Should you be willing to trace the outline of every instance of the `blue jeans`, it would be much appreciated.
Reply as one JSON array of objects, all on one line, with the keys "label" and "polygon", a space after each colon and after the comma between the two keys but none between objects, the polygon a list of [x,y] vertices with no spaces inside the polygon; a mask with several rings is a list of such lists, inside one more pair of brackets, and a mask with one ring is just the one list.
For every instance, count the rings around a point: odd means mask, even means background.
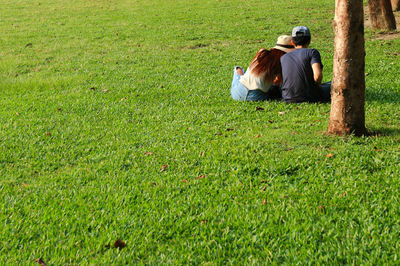
[{"label": "blue jeans", "polygon": [[235,66],[231,90],[231,95],[234,100],[241,101],[264,101],[268,99],[268,94],[260,90],[248,90],[240,81],[239,82],[241,75],[237,74]]},{"label": "blue jeans", "polygon": [[320,92],[321,94],[321,102],[330,102],[331,98],[331,82],[328,82],[321,84]]}]

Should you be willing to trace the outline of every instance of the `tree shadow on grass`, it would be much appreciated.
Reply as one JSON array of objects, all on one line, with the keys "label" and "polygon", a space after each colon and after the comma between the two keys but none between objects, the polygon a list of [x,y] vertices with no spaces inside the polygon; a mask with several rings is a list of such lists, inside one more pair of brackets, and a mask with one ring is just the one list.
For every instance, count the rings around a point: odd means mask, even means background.
[{"label": "tree shadow on grass", "polygon": [[399,92],[395,92],[391,89],[386,89],[388,90],[377,90],[369,91],[371,90],[366,90],[366,102],[371,102],[390,103],[400,103],[400,94]]},{"label": "tree shadow on grass", "polygon": [[[379,127],[380,128],[374,127],[367,127],[367,132],[368,130],[367,136],[375,137],[386,136],[394,137],[395,136],[399,136],[400,138],[400,129],[395,128]],[[399,140],[400,142],[400,139]]]},{"label": "tree shadow on grass", "polygon": [[[376,89],[372,91],[366,89],[366,102],[372,102],[384,104],[400,104],[400,92],[397,92],[390,88],[385,89]],[[371,127],[367,126],[368,133],[366,134],[369,136],[389,136],[393,137],[396,136],[400,136],[400,129],[392,127],[389,123],[387,126],[383,125],[382,127]],[[397,110],[393,110],[394,113]]]}]

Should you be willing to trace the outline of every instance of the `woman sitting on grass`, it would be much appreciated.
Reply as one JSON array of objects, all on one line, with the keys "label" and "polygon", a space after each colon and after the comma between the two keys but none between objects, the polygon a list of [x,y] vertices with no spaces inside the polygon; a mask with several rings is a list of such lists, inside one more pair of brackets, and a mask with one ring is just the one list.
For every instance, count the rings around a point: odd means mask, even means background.
[{"label": "woman sitting on grass", "polygon": [[292,39],[289,35],[283,35],[278,38],[276,46],[269,50],[264,49],[260,49],[252,60],[245,74],[241,67],[235,67],[231,90],[232,99],[240,101],[264,101],[264,100],[281,98],[281,94],[279,86],[282,81],[282,72],[280,60],[281,56],[293,50]]}]

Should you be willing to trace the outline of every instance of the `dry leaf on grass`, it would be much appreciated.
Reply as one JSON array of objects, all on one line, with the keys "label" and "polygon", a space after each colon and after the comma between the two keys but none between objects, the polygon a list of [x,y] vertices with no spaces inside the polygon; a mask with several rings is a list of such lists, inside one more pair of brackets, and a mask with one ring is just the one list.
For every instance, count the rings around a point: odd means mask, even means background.
[{"label": "dry leaf on grass", "polygon": [[323,155],[328,158],[329,158],[334,156],[335,155],[331,153],[327,153],[329,154]]},{"label": "dry leaf on grass", "polygon": [[265,198],[262,203],[264,206],[267,202],[267,199]]},{"label": "dry leaf on grass", "polygon": [[122,249],[122,248],[126,247],[126,243],[123,241],[119,239],[117,239],[114,243],[114,245],[113,243],[114,248]]},{"label": "dry leaf on grass", "polygon": [[34,261],[37,263],[41,265],[46,266],[47,265],[41,257],[36,260]]},{"label": "dry leaf on grass", "polygon": [[161,167],[161,170],[162,172],[165,171],[168,166],[169,165],[165,164]]},{"label": "dry leaf on grass", "polygon": [[204,179],[207,177],[204,175],[200,175],[195,178],[196,179]]}]

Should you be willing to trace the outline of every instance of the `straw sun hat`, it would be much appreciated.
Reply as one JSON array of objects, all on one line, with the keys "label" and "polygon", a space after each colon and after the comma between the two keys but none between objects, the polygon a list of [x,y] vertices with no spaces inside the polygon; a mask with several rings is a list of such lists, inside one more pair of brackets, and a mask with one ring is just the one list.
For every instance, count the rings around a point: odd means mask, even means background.
[{"label": "straw sun hat", "polygon": [[292,37],[288,35],[282,35],[278,37],[276,45],[272,48],[278,49],[287,53],[291,52],[294,48],[293,44],[292,43]]}]

